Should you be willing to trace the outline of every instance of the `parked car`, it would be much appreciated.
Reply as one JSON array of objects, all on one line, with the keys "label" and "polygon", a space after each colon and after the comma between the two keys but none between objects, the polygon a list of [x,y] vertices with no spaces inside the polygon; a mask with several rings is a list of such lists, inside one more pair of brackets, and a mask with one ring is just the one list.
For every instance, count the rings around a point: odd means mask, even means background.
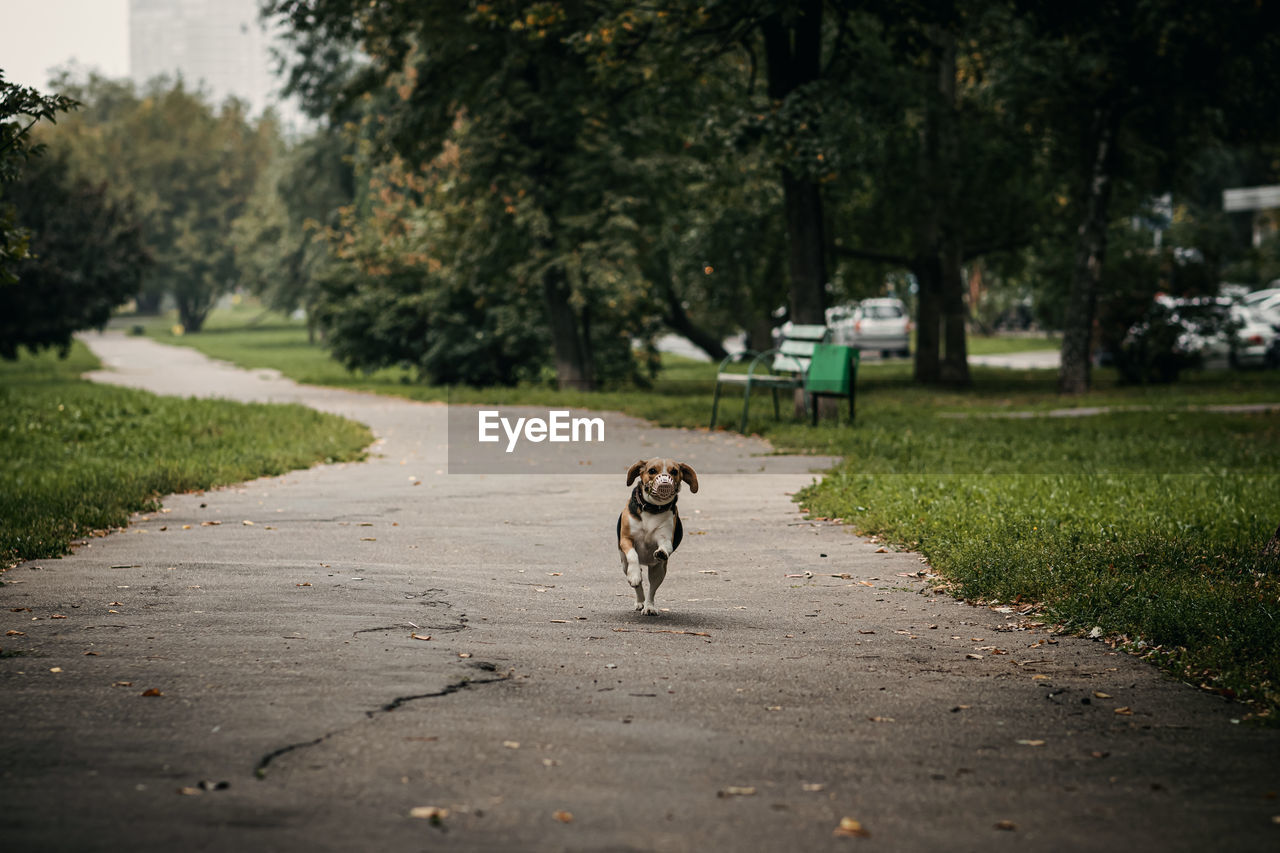
[{"label": "parked car", "polygon": [[1233,367],[1262,367],[1267,365],[1268,350],[1278,335],[1274,325],[1259,311],[1239,305],[1232,305],[1230,311],[1231,325],[1205,340],[1202,352],[1206,359],[1225,357]]},{"label": "parked car", "polygon": [[828,324],[831,329],[831,338],[834,343],[857,347],[863,350],[879,350],[883,356],[898,355],[905,357],[910,354],[910,339],[911,323],[905,304],[897,298],[886,297],[865,299],[853,306],[828,309]]}]

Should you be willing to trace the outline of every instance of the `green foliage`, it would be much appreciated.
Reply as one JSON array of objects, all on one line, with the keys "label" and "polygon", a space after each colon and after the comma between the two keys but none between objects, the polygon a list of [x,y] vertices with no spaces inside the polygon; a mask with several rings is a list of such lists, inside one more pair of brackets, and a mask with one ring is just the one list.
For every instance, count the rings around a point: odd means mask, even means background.
[{"label": "green foliage", "polygon": [[0,562],[56,556],[66,552],[71,541],[99,529],[123,525],[131,512],[154,507],[156,499],[166,494],[223,485],[281,473],[325,461],[356,459],[372,438],[366,427],[303,407],[167,398],[127,389],[93,384],[77,378],[80,373],[98,366],[83,345],[75,344],[68,359],[25,355],[14,363],[0,363],[0,438],[6,451],[0,455]]},{"label": "green foliage", "polygon": [[16,282],[0,287],[0,357],[13,360],[23,345],[33,352],[43,348],[54,348],[65,354],[76,331],[104,326],[115,308],[135,295],[149,257],[143,246],[139,223],[130,201],[110,197],[106,186],[71,176],[65,152],[55,152],[31,162],[8,190],[20,225],[32,234],[28,257],[15,265]]},{"label": "green foliage", "polygon": [[7,82],[0,69],[0,288],[16,281],[13,267],[29,253],[30,232],[16,223],[14,207],[5,201],[5,185],[17,179],[30,159],[43,153],[43,145],[33,141],[31,131],[41,121],[56,122],[58,115],[78,107],[75,100],[64,95],[43,95],[35,89]]},{"label": "green foliage", "polygon": [[154,262],[145,272],[141,306],[156,308],[162,295],[172,295],[185,327],[198,330],[216,298],[236,284],[235,249],[228,236],[276,146],[277,129],[270,117],[250,122],[244,104],[231,98],[215,110],[200,93],[189,91],[182,82],[159,80],[139,95],[130,83],[110,81],[92,74],[86,81],[63,80],[61,85],[85,104],[83,111],[45,136],[50,144],[68,152],[74,169],[92,181],[106,181],[113,191],[133,195],[143,226],[144,239]]}]

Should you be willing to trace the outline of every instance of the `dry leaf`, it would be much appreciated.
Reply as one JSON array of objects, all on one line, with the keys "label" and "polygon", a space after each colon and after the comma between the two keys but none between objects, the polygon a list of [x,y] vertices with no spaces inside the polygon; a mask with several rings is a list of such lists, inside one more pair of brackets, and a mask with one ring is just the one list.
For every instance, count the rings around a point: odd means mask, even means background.
[{"label": "dry leaf", "polygon": [[112,684],[113,687],[133,687],[133,682],[129,681],[117,681]]},{"label": "dry leaf", "polygon": [[802,790],[806,792],[820,792],[824,790],[824,785],[820,783],[802,783]]},{"label": "dry leaf", "polygon": [[198,787],[187,786],[179,788],[177,792],[181,795],[188,796],[195,796],[203,794],[202,790]]},{"label": "dry leaf", "polygon": [[734,796],[753,796],[757,792],[755,787],[748,787],[730,786],[717,792],[717,797],[724,798]]},{"label": "dry leaf", "polygon": [[89,656],[100,656],[98,652],[94,651],[85,651],[82,655]]},{"label": "dry leaf", "polygon": [[859,821],[849,817],[843,817],[840,822],[837,828],[833,831],[833,835],[840,837],[860,837],[865,838],[870,837],[870,834]]},{"label": "dry leaf", "polygon": [[6,636],[26,636],[25,632],[17,630],[6,630]]},{"label": "dry leaf", "polygon": [[449,809],[431,806],[419,806],[411,809],[408,815],[412,818],[425,819],[437,824],[447,818],[449,813]]},{"label": "dry leaf", "polygon": [[160,697],[164,695],[158,688],[150,688],[142,693],[141,696],[146,697]]},{"label": "dry leaf", "polygon": [[1018,744],[1036,747],[1044,746],[1047,741],[1041,740],[1037,740],[1021,739],[1016,741]]},{"label": "dry leaf", "polygon": [[891,723],[895,721],[893,717],[876,716],[872,716],[867,718],[870,721],[878,723]]},{"label": "dry leaf", "polygon": [[508,740],[503,742],[503,747],[510,749],[520,749],[520,743],[516,741]]},{"label": "dry leaf", "polygon": [[1094,691],[1093,695],[1095,698],[1104,699],[1112,698],[1111,695],[1104,692],[1098,691]]},{"label": "dry leaf", "polygon": [[295,586],[300,587],[310,587],[313,585],[309,582],[301,582],[303,583],[299,583],[295,584]]},{"label": "dry leaf", "polygon": [[63,669],[60,667],[53,667],[49,669],[49,672],[54,673],[62,673]]},{"label": "dry leaf", "polygon": [[361,541],[377,541],[375,537],[361,537]]},{"label": "dry leaf", "polygon": [[1016,830],[1016,824],[1008,820],[1000,820],[994,825],[997,829],[1009,831]]},{"label": "dry leaf", "polygon": [[888,553],[888,549],[884,547],[880,547],[874,552],[877,553]]},{"label": "dry leaf", "polygon": [[1042,674],[1032,675],[1032,680],[1045,680],[1050,678],[1050,676]]},{"label": "dry leaf", "polygon": [[1122,707],[1114,708],[1114,713],[1127,716],[1133,715],[1133,711],[1127,706]]},{"label": "dry leaf", "polygon": [[411,632],[411,638],[417,640],[430,641],[433,637],[430,635],[421,635],[415,632]]},{"label": "dry leaf", "polygon": [[243,520],[241,525],[248,526],[254,526],[254,522],[250,520]]},{"label": "dry leaf", "polygon": [[567,824],[572,822],[574,818],[571,812],[563,810],[555,811],[552,816],[557,821]]},{"label": "dry leaf", "polygon": [[979,660],[983,658],[983,655],[970,653],[966,655],[966,659]]},{"label": "dry leaf", "polygon": [[201,526],[217,526],[221,525],[222,521],[218,521],[205,521],[201,522]]},{"label": "dry leaf", "polygon": [[53,619],[64,619],[68,618],[66,615],[54,613],[48,618]]}]

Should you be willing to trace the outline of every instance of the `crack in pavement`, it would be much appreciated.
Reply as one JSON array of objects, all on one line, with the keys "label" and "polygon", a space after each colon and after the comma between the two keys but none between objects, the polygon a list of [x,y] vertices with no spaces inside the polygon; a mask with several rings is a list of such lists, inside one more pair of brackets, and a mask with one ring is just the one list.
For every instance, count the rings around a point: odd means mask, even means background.
[{"label": "crack in pavement", "polygon": [[[442,690],[399,697],[375,709],[364,712],[366,719],[374,719],[382,714],[390,713],[416,700],[448,696],[475,685],[498,683],[509,680],[510,674],[486,679],[477,679],[467,676],[447,685]],[[334,737],[354,729],[359,723],[332,730],[312,740],[298,742],[281,747],[263,755],[254,767],[253,775],[260,780],[266,778],[268,766],[279,757],[295,751],[320,745]],[[474,662],[472,667],[493,673],[497,669],[496,664],[488,662]]]}]

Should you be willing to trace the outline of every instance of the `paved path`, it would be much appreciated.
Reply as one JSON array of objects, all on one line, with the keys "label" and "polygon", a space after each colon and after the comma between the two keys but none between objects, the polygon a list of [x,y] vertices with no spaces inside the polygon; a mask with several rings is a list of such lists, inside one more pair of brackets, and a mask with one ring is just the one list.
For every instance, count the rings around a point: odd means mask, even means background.
[{"label": "paved path", "polygon": [[[111,335],[88,341],[113,370],[94,378],[158,390],[304,402],[369,423],[380,440],[369,463],[325,466],[203,494],[169,496],[160,512],[62,558],[14,568],[1,590],[5,653],[0,660],[0,837],[6,850],[255,851],[548,850],[770,851],[785,850],[1274,850],[1280,842],[1280,753],[1275,732],[1231,723],[1242,708],[1178,683],[1103,643],[1023,629],[1017,614],[927,594],[915,555],[881,551],[837,525],[804,522],[786,494],[810,481],[812,460],[770,456],[760,441],[618,421],[616,438],[639,455],[675,447],[702,465],[702,490],[680,499],[690,529],[658,598],[660,618],[633,614],[611,535],[627,492],[621,474],[446,475],[444,407],[308,387],[210,364],[193,352]],[[843,817],[860,820],[869,839],[833,835]],[[448,809],[442,821],[410,817],[420,807]]]}]

